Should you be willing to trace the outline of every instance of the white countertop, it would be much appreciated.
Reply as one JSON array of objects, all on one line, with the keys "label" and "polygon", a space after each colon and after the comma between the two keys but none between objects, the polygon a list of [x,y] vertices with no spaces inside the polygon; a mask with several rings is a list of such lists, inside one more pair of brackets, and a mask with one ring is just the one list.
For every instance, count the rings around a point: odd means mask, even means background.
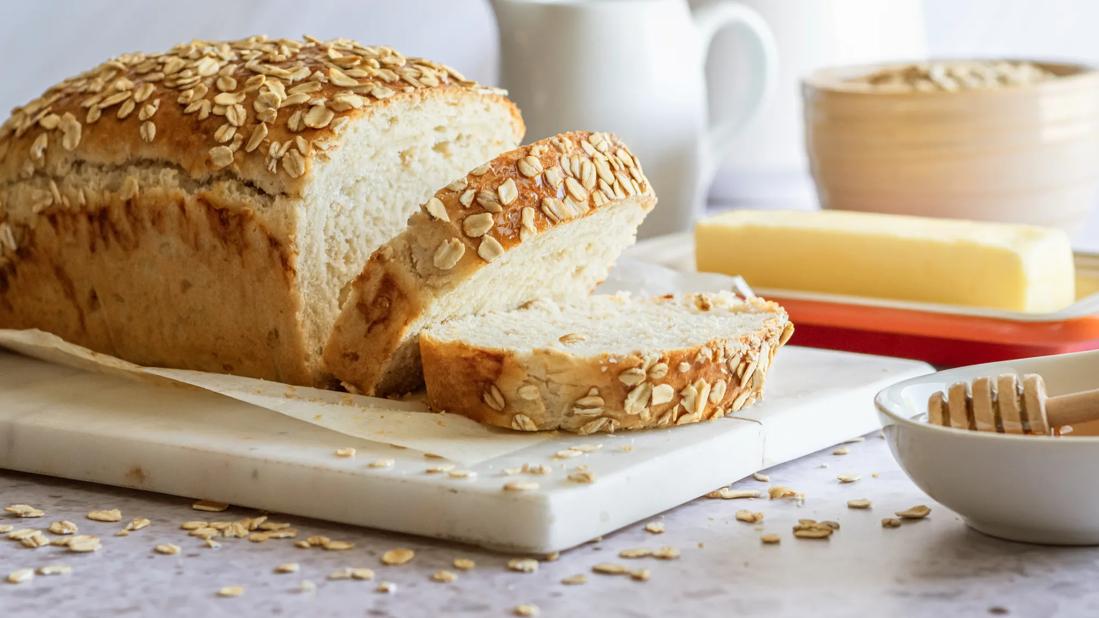
[{"label": "white countertop", "polygon": [[[539,605],[542,616],[800,615],[927,616],[995,614],[1005,610],[1016,616],[1089,615],[1099,614],[1099,549],[1042,547],[999,541],[968,529],[955,514],[929,500],[898,470],[883,439],[872,433],[865,442],[848,445],[849,455],[833,456],[830,449],[768,471],[772,481],[807,493],[803,507],[787,501],[699,499],[663,515],[666,533],[652,536],[639,524],[569,552],[530,575],[506,570],[507,556],[444,543],[290,517],[271,519],[292,521],[303,538],[316,533],[356,543],[353,549],[340,552],[296,548],[286,539],[258,544],[239,539],[222,539],[220,549],[210,549],[178,528],[185,519],[236,519],[253,513],[239,508],[219,515],[194,512],[183,499],[16,473],[0,471],[2,503],[29,503],[48,512],[45,518],[1,522],[42,527],[57,519],[68,519],[103,540],[103,549],[93,554],[73,554],[56,547],[25,549],[12,541],[0,541],[0,573],[59,562],[74,567],[70,576],[37,577],[27,584],[0,584],[0,604],[6,616],[123,614],[204,617],[227,615],[509,616],[519,602]],[[88,521],[88,510],[121,508],[125,520],[143,515],[154,523],[124,538],[111,536],[123,525]],[[800,518],[837,520],[843,527],[827,541],[794,539],[790,527]],[[675,561],[618,559],[620,549],[663,545],[679,548],[683,556]],[[883,530],[879,519],[920,502],[932,506],[930,519]],[[590,573],[598,562],[617,562],[652,570],[649,582]],[[733,513],[742,507],[765,513],[764,531],[782,536],[779,546],[762,546],[754,526],[736,521]],[[372,567],[376,581],[326,581],[326,574],[343,567]],[[384,567],[379,554],[398,545],[416,549],[416,559],[403,567]],[[157,543],[175,543],[184,549],[179,556],[163,556],[151,551]],[[434,583],[429,576],[444,567],[460,575],[455,583]],[[871,511],[849,510],[845,500],[864,497],[874,501]],[[473,558],[477,569],[462,573],[449,565],[455,557]],[[274,574],[273,567],[289,560],[301,563],[299,574]],[[588,584],[567,587],[558,581],[575,573],[588,573]],[[242,598],[218,598],[218,588],[243,584]],[[378,580],[397,582],[399,589],[392,596],[374,592]],[[303,578],[317,583],[316,593],[304,594],[295,590]],[[860,481],[842,485],[835,478],[838,473],[860,473]],[[767,488],[767,484],[747,478],[737,488]]]}]

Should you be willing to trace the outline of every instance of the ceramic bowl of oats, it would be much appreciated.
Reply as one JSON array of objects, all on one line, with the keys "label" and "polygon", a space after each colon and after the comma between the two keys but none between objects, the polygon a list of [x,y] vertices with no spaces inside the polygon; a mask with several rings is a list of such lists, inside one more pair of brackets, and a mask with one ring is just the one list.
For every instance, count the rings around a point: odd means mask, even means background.
[{"label": "ceramic bowl of oats", "polygon": [[1099,72],[1086,65],[1015,60],[942,60],[824,69],[810,75],[802,83],[807,152],[822,206],[827,208],[1050,225],[1073,230],[1093,208],[1099,182]]},{"label": "ceramic bowl of oats", "polygon": [[1044,377],[1050,396],[1093,389],[1099,384],[1099,351],[1015,360],[952,369],[904,381],[879,392],[875,401],[887,440],[896,460],[917,486],[937,501],[960,514],[971,527],[986,534],[1015,541],[1061,545],[1099,545],[1099,493],[1094,482],[1099,469],[1099,428],[1093,423],[1062,429],[1057,436],[1012,435],[974,431],[928,424],[925,411],[930,396],[956,382],[1005,373],[1036,373]]}]

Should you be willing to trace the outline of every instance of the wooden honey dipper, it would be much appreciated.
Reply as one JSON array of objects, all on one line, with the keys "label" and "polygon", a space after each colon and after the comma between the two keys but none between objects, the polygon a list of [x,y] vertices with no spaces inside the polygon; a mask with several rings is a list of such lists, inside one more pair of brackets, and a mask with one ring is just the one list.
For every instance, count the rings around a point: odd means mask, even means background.
[{"label": "wooden honey dipper", "polygon": [[958,382],[951,385],[946,393],[936,392],[928,399],[928,422],[942,426],[1001,433],[1040,435],[1050,435],[1053,428],[1099,419],[1099,389],[1051,397],[1047,396],[1043,378],[1036,374],[1023,374],[1020,380],[1015,374],[1004,374],[994,378],[985,377],[973,379],[972,383]]}]

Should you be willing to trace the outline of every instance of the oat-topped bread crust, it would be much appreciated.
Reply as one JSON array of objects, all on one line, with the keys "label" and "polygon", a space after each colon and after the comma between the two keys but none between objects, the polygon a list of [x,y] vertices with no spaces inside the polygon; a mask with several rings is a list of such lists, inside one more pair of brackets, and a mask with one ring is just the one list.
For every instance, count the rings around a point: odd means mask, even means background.
[{"label": "oat-topped bread crust", "polygon": [[793,325],[780,305],[760,299],[743,300],[730,292],[704,294],[669,295],[652,299],[634,299],[627,295],[597,296],[565,304],[539,301],[516,311],[461,318],[427,329],[419,338],[429,405],[437,410],[464,415],[483,423],[525,431],[560,429],[584,434],[687,424],[726,416],[762,398],[766,375],[778,350],[793,335]]},{"label": "oat-topped bread crust", "polygon": [[[195,41],[177,46],[162,54],[127,53],[50,88],[40,97],[17,109],[0,128],[0,184],[43,172],[55,176],[64,174],[76,159],[112,166],[136,159],[171,161],[197,180],[228,173],[272,193],[300,195],[316,160],[324,160],[348,122],[393,98],[424,90],[461,89],[503,98],[503,91],[482,87],[451,68],[422,58],[406,57],[391,48],[366,46],[351,40],[321,41],[307,36],[303,41],[255,37],[233,41]],[[519,112],[511,106],[517,123]]]},{"label": "oat-topped bread crust", "polygon": [[347,40],[271,40],[255,37],[234,41],[193,41],[160,54],[128,53],[60,83],[19,109],[0,127],[0,328],[42,328],[79,344],[138,363],[233,373],[313,386],[332,383],[319,357],[339,309],[339,293],[376,248],[401,230],[410,214],[440,185],[518,143],[525,129],[516,107],[497,90],[470,82],[448,66]]},{"label": "oat-topped bread crust", "polygon": [[634,241],[637,226],[657,201],[636,157],[615,137],[605,133],[573,132],[561,134],[511,151],[479,167],[435,193],[409,221],[408,229],[376,252],[355,281],[324,353],[328,368],[350,388],[369,394],[405,393],[421,386],[416,335],[426,325],[449,317],[517,306],[538,297],[565,298],[585,296],[604,277],[622,249]]}]

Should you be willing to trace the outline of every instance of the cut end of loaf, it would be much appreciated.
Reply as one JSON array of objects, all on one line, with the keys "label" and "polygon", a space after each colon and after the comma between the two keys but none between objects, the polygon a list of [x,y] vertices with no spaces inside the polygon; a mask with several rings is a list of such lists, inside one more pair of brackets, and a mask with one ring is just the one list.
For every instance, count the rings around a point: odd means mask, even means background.
[{"label": "cut end of loaf", "polygon": [[476,96],[464,91],[450,91],[395,97],[388,106],[374,109],[346,130],[342,145],[320,169],[299,206],[297,237],[299,278],[303,299],[302,319],[310,360],[317,374],[323,371],[322,351],[340,311],[341,293],[361,270],[373,251],[404,229],[410,216],[438,187],[465,173],[471,166],[515,147],[522,135],[522,124],[513,115],[513,107],[491,97]]},{"label": "cut end of loaf", "polygon": [[766,375],[777,351],[792,335],[793,327],[780,305],[759,299],[742,300],[730,293],[672,295],[640,300],[627,295],[595,296],[566,303],[539,301],[519,310],[456,319],[427,329],[419,339],[429,404],[435,409],[464,415],[484,423],[524,431],[560,429],[584,434],[687,424],[726,416],[762,398]]}]

